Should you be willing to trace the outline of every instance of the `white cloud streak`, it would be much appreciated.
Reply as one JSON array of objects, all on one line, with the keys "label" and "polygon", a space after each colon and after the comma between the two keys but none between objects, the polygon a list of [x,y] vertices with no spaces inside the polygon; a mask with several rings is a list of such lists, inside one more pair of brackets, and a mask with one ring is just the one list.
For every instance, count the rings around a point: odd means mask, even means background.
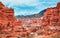
[{"label": "white cloud streak", "polygon": [[[15,11],[15,15],[21,14],[20,15],[29,15],[29,14],[35,14],[48,7],[54,7],[59,0],[57,2],[52,2],[52,0],[50,0],[50,3],[49,0],[44,0],[44,1],[43,0],[0,0],[1,2],[3,2],[5,5],[9,7],[14,8]],[[33,6],[34,7],[35,6],[36,10],[32,9],[32,11],[31,10],[28,10],[28,11],[25,9],[20,11],[20,12],[19,9],[16,9],[16,8],[19,8],[15,6],[23,6],[24,7],[26,5],[26,6],[30,6],[31,7]],[[14,8],[14,5],[16,8]],[[47,1],[46,3],[45,1]],[[23,8],[20,8],[23,9]],[[55,0],[56,1],[56,0]],[[47,4],[47,5],[46,5]],[[18,11],[17,11],[18,10]]]},{"label": "white cloud streak", "polygon": [[0,0],[1,1],[4,3],[9,4],[9,7],[13,5],[25,5],[34,6],[38,5],[38,0]]}]

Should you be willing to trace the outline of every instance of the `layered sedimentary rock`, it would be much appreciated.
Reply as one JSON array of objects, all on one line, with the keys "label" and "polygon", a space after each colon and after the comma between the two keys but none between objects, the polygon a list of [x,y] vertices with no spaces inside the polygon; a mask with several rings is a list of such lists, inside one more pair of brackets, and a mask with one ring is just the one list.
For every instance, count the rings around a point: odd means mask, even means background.
[{"label": "layered sedimentary rock", "polygon": [[22,20],[17,20],[14,16],[14,10],[11,8],[9,8],[5,6],[0,2],[0,37],[3,38],[19,38],[21,36],[29,36],[27,35],[31,32],[27,30],[22,26],[22,25],[24,21]]},{"label": "layered sedimentary rock", "polygon": [[47,25],[45,26],[50,25],[48,26],[52,25],[50,26],[54,25],[59,26],[60,24],[60,6],[59,8],[60,4],[59,2],[57,5],[57,7],[53,8],[47,8],[46,12],[44,14],[43,18],[41,22],[41,25]]},{"label": "layered sedimentary rock", "polygon": [[[5,6],[0,2],[0,37],[3,38],[23,38],[21,37],[27,38],[31,38],[29,37],[33,38],[33,35],[34,37],[35,38],[36,38],[34,35],[34,34],[38,35],[42,35],[40,36],[45,35],[51,35],[55,33],[59,33],[60,31],[60,3],[58,3],[56,7],[52,8],[47,8],[47,9],[42,18],[38,17],[39,18],[20,18],[19,20],[14,17],[14,10],[11,8],[9,8]],[[48,38],[47,36],[46,38]],[[39,16],[39,15],[38,14],[38,16]],[[40,37],[39,36],[39,38],[40,38]],[[43,37],[42,36],[42,38],[43,38]],[[45,38],[45,37],[44,36],[44,38]]]},{"label": "layered sedimentary rock", "polygon": [[[52,8],[47,8],[47,9],[43,16],[43,20],[42,18],[40,25],[41,23],[41,25],[47,27],[45,29],[45,33],[47,31],[47,34],[50,33],[60,32],[60,28],[59,30],[60,26],[60,3],[58,3],[56,7]],[[51,32],[49,31],[48,30],[51,30]]]},{"label": "layered sedimentary rock", "polygon": [[14,13],[13,9],[6,7],[0,2],[0,23],[1,25],[0,26],[7,26],[8,22],[9,24],[11,20],[12,23],[15,19],[14,14]]}]

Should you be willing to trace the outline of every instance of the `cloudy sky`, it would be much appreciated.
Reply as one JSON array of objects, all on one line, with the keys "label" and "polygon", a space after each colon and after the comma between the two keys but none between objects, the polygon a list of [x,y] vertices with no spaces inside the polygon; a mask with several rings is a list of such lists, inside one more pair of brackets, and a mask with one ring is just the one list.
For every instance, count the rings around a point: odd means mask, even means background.
[{"label": "cloudy sky", "polygon": [[14,9],[15,15],[15,16],[18,15],[27,15],[36,14],[43,10],[44,9],[48,8],[49,7],[55,7],[58,2],[60,2],[60,0],[0,0],[0,2],[3,2],[5,6],[9,7]]}]

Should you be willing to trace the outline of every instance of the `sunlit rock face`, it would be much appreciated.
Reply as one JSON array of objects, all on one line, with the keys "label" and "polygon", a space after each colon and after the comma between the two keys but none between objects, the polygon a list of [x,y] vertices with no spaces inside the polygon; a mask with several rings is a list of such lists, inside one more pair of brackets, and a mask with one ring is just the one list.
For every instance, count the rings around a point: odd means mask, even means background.
[{"label": "sunlit rock face", "polygon": [[[15,19],[14,14],[14,10],[11,8],[5,7],[0,1],[0,25],[1,23],[0,27],[1,26],[7,26],[8,22],[9,24],[11,20],[12,23]],[[3,28],[4,28],[5,27],[3,27]]]},{"label": "sunlit rock face", "polygon": [[52,33],[59,32],[60,32],[59,29],[60,31],[59,27],[60,29],[60,3],[58,3],[56,7],[52,8],[47,8],[47,9],[43,16],[43,20],[42,18],[40,25],[41,23],[41,26],[45,26],[46,27],[45,30],[46,33],[46,30],[48,35],[50,32],[49,30],[48,32],[48,29],[53,30],[51,31]]},{"label": "sunlit rock face", "polygon": [[45,26],[50,25],[55,25],[59,26],[60,24],[60,6],[59,8],[60,4],[59,2],[57,5],[57,7],[53,8],[47,8],[46,12],[44,13],[41,25],[47,25]]},{"label": "sunlit rock face", "polygon": [[[32,24],[30,25],[33,26],[34,24],[33,23],[34,23],[33,21],[33,19],[20,19],[20,20],[17,19],[14,17],[14,10],[12,8],[5,7],[0,1],[0,36],[1,38],[17,38],[21,36],[23,37],[26,36],[26,37],[29,36],[30,33],[31,33],[31,30],[28,30],[32,28],[29,27],[29,29],[25,28],[25,26],[27,24],[28,25],[30,23],[29,20],[31,21]],[[36,26],[37,22],[35,23]],[[27,23],[25,24],[25,23]],[[28,23],[29,22],[29,23]],[[33,28],[32,29],[33,29]]]},{"label": "sunlit rock face", "polygon": [[[15,31],[12,30],[15,30],[15,28],[18,28],[18,27],[16,27],[17,25],[21,25],[21,22],[16,20],[16,18],[14,17],[14,10],[12,8],[5,7],[3,4],[0,2],[0,37],[1,37],[1,35],[4,35],[4,34],[7,35],[8,34],[8,36],[11,34],[13,35],[12,32],[14,33]],[[8,37],[4,37],[4,38],[8,38]],[[3,36],[2,37],[3,38]],[[14,27],[15,26],[15,27]],[[20,27],[20,26],[19,26]]]},{"label": "sunlit rock face", "polygon": [[[47,8],[46,12],[44,13],[44,15],[40,18],[40,15],[39,14],[36,17],[32,17],[32,18],[19,18],[19,19],[17,19],[14,17],[14,10],[11,8],[6,7],[0,2],[0,36],[1,38],[50,38],[50,37],[53,38],[53,37],[51,37],[52,36],[52,33],[55,38],[55,35],[54,34],[58,33],[59,34],[60,31],[60,3],[57,4],[57,7],[54,8]],[[51,35],[51,36],[48,36],[48,35]],[[41,35],[39,36],[39,35]],[[46,36],[46,37],[45,37]],[[57,37],[56,38],[57,38]]]}]

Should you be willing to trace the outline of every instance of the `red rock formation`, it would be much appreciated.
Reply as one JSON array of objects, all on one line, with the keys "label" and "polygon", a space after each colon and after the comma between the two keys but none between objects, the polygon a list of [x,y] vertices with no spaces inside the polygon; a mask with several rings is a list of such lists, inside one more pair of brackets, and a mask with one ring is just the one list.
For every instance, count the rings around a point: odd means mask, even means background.
[{"label": "red rock formation", "polygon": [[15,17],[14,18],[14,13],[13,9],[6,7],[0,2],[0,9],[1,7],[0,12],[0,24],[3,24],[0,26],[4,26],[7,25],[11,20],[11,22],[14,21]]},{"label": "red rock formation", "polygon": [[60,9],[60,2],[59,2],[56,7],[56,8]]},{"label": "red rock formation", "polygon": [[[47,35],[55,33],[57,29],[57,33],[59,31],[60,33],[60,3],[57,4],[57,7],[53,8],[47,8],[46,12],[44,14],[42,19],[40,18],[29,18],[17,20],[14,16],[14,10],[11,8],[5,7],[0,1],[0,36],[2,34],[6,34],[4,35],[8,37],[5,38],[17,38],[17,36],[26,36],[26,37],[30,35],[31,33],[36,32],[39,34],[43,34]],[[23,26],[25,26],[30,26],[27,28]]]},{"label": "red rock formation", "polygon": [[[22,22],[23,20],[20,21],[18,20],[14,17],[14,10],[12,8],[5,7],[3,4],[0,2],[0,31],[1,33],[0,34],[4,34],[5,33],[5,35],[7,35],[7,36],[12,36],[12,37],[7,37],[7,38],[16,38],[14,37],[15,35],[22,35],[23,36],[23,35],[25,36],[29,34],[29,31],[27,30],[22,26]],[[8,35],[6,33],[8,33]],[[14,35],[14,36],[13,36]]]},{"label": "red rock formation", "polygon": [[[51,29],[57,30],[55,29],[59,30],[56,28],[60,27],[60,2],[59,4],[58,2],[57,7],[51,8],[47,8],[46,12],[44,14],[43,19],[42,19],[40,24],[41,24],[42,26],[49,27],[45,29],[45,33],[46,31],[46,29],[50,29],[53,30]],[[50,33],[50,31],[47,31],[47,33]],[[53,32],[52,30],[51,32]],[[53,26],[53,27],[52,28],[52,26]],[[55,27],[55,28],[54,29],[54,27]],[[56,32],[56,31],[55,30],[55,32]]]},{"label": "red rock formation", "polygon": [[[42,22],[41,25],[54,25],[55,23],[55,26],[57,22],[57,25],[59,21],[60,23],[59,19],[60,20],[59,16],[60,18],[60,11],[59,13],[60,9],[59,11],[60,7],[59,8],[60,4],[59,2],[57,5],[57,7],[53,8],[47,8],[46,12],[45,12],[42,20],[43,24]],[[60,24],[59,23],[59,25],[60,25]]]},{"label": "red rock formation", "polygon": [[4,7],[4,6],[0,1],[0,9],[3,9]]}]

